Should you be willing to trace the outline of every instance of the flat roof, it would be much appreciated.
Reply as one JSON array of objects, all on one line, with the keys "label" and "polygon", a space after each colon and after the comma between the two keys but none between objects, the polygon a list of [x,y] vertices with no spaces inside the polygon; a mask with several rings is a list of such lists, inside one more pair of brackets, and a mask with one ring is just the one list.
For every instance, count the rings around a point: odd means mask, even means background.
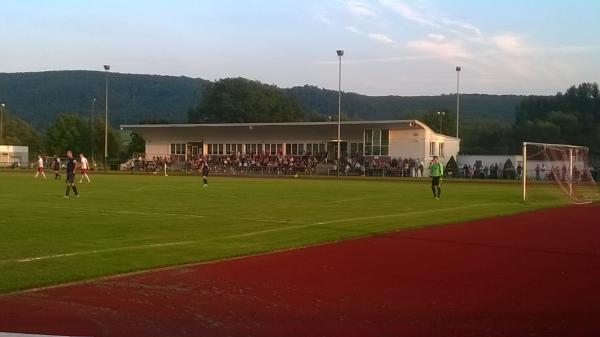
[{"label": "flat roof", "polygon": [[[174,128],[183,127],[227,127],[246,126],[244,127],[253,126],[310,126],[333,125],[337,125],[337,121],[327,121],[325,122],[286,122],[264,123],[222,123],[200,124],[187,123],[177,124],[127,124],[121,125],[121,128],[126,128],[139,127],[143,128],[164,127],[170,127]],[[377,120],[375,121],[341,121],[341,125],[381,124],[389,124],[393,123],[400,124],[406,124],[413,123],[416,125],[426,126],[416,120]]]},{"label": "flat roof", "polygon": [[[276,126],[334,126],[339,123],[336,121],[327,121],[325,122],[298,122],[252,123],[214,123],[198,124],[190,123],[168,124],[124,124],[120,126],[123,129],[177,128],[210,127],[256,127],[265,126],[269,127]],[[427,130],[439,136],[452,139],[456,139],[458,138],[446,135],[438,134],[425,124],[417,120],[411,119],[413,120],[375,120],[367,121],[363,120],[357,121],[341,121],[340,125],[366,125],[389,124],[406,125],[410,127],[419,127]]]}]

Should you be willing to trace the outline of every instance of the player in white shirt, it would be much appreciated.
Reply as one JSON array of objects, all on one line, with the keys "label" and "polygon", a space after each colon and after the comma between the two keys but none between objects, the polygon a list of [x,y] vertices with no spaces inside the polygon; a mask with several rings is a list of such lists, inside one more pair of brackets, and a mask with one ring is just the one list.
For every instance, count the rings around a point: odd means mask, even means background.
[{"label": "player in white shirt", "polygon": [[91,181],[87,173],[89,170],[89,163],[87,159],[87,157],[86,159],[82,153],[80,155],[80,160],[81,164],[80,168],[81,172],[81,176],[80,183],[82,183],[84,176],[87,180],[89,184]]},{"label": "player in white shirt", "polygon": [[38,155],[37,167],[37,171],[35,177],[36,179],[40,173],[42,175],[45,180],[46,178],[44,171],[44,161],[41,155]]}]

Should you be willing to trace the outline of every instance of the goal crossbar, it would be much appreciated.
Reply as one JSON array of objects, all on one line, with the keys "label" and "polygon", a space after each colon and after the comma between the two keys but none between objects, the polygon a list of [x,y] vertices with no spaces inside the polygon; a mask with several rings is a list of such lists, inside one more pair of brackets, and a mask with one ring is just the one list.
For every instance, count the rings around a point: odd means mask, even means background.
[{"label": "goal crossbar", "polygon": [[[573,196],[574,166],[574,150],[581,149],[587,153],[589,150],[589,148],[585,146],[581,146],[566,144],[539,143],[535,142],[523,142],[523,148],[522,152],[523,158],[523,173],[522,177],[523,197],[523,201],[527,201],[527,183],[528,161],[527,146],[530,145],[535,146],[539,146],[544,148],[544,150],[549,147],[552,148],[563,148],[564,150],[568,150],[568,165],[567,172],[568,192],[569,196]],[[534,157],[538,153],[532,154]]]}]

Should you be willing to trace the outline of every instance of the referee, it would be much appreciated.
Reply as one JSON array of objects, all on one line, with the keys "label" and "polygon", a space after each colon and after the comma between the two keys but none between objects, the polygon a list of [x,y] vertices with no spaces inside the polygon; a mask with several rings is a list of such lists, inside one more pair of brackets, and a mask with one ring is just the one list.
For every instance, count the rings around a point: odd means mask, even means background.
[{"label": "referee", "polygon": [[432,161],[429,166],[430,172],[432,179],[432,186],[431,186],[433,193],[435,199],[440,199],[441,191],[441,182],[443,174],[443,165],[438,162],[438,156],[433,156]]},{"label": "referee", "polygon": [[74,158],[71,150],[68,150],[66,154],[67,156],[67,160],[66,169],[67,173],[66,184],[67,184],[65,198],[69,198],[69,194],[72,187],[76,197],[80,197],[79,196],[75,183],[74,178],[75,180],[75,174],[76,162]]}]

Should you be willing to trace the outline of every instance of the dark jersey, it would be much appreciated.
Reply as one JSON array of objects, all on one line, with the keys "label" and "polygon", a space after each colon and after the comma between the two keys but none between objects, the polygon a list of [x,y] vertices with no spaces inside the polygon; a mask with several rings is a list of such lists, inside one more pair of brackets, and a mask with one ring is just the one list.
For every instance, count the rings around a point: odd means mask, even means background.
[{"label": "dark jersey", "polygon": [[206,164],[205,163],[202,167],[202,174],[203,176],[207,176],[209,173],[209,166]]},{"label": "dark jersey", "polygon": [[74,159],[75,158],[71,158],[67,159],[67,164],[66,166],[67,174],[73,174],[75,173],[76,163]]},{"label": "dark jersey", "polygon": [[56,160],[53,163],[52,168],[53,166],[53,170],[57,171],[60,170],[60,161]]}]

